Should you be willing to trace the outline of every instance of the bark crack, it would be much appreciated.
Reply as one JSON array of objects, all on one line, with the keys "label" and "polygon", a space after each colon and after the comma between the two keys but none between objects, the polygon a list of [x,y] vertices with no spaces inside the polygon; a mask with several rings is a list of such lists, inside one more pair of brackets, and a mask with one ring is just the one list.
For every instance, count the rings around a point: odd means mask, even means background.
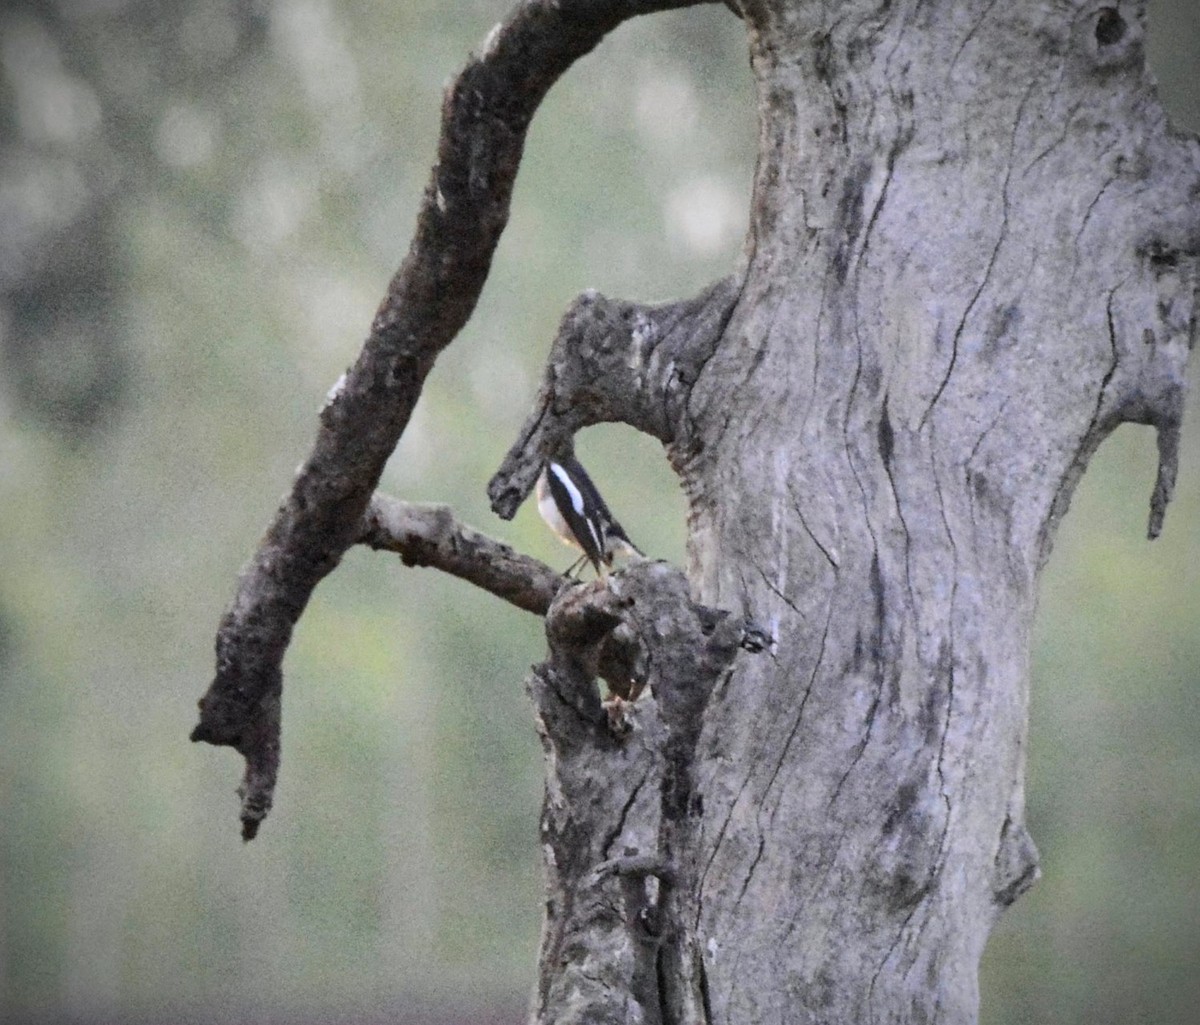
[{"label": "bark crack", "polygon": [[[848,465],[859,492],[863,515],[863,522],[870,537],[872,546],[871,581],[876,590],[877,605],[881,586],[879,561],[880,546],[878,537],[871,522],[870,505],[864,483],[856,465],[850,431],[850,422],[862,374],[863,356],[862,340],[858,328],[858,295],[856,290],[854,300],[856,356],[855,371],[850,385],[845,414],[841,424],[842,441]],[[884,680],[882,666],[879,661],[882,657],[882,641],[884,629],[883,609],[877,607],[876,612],[879,642],[876,646],[876,691],[865,718],[865,732],[849,765],[836,785],[827,805],[830,809],[837,801],[844,785],[869,744],[875,718],[882,696]]]},{"label": "bark crack", "polygon": [[[1119,354],[1113,310],[1113,305],[1116,293],[1123,283],[1119,283],[1108,292],[1105,309],[1111,361],[1102,379],[1094,409],[1083,439],[1083,445],[1096,446],[1101,439],[1095,436],[1097,427],[1100,423],[1106,395],[1110,384],[1119,366]],[[1076,463],[1082,458],[1082,450],[1076,454]]]},{"label": "bark crack", "polygon": [[[733,903],[732,907],[734,911],[741,905],[756,869],[762,857],[765,847],[765,836],[760,832],[757,849],[740,887],[738,894]],[[740,968],[743,956],[743,950],[739,949],[729,974],[730,982],[725,1005],[730,1007],[733,1003],[733,998],[739,987],[741,977]]]},{"label": "bark crack", "polygon": [[744,879],[739,889],[738,895],[733,902],[735,907],[740,904],[745,895],[758,864],[763,854],[765,847],[765,836],[760,834],[758,842],[757,850],[748,868]]},{"label": "bark crack", "polygon": [[963,53],[997,5],[1000,0],[992,0],[972,25],[958,47],[947,71],[946,79],[949,81]]},{"label": "bark crack", "polygon": [[699,384],[719,350],[719,343],[723,339],[735,312],[742,299],[749,275],[749,264],[746,270],[734,277],[736,288],[707,346],[700,351],[690,371],[690,380],[683,382],[686,394],[682,403],[680,421],[687,424],[687,430],[681,432],[684,448],[690,451],[696,448],[695,438],[705,437],[704,446],[709,449],[718,449],[730,422],[729,406],[726,404],[726,415],[721,423],[703,431],[698,428],[704,418],[692,408],[696,400]]},{"label": "bark crack", "polygon": [[872,976],[868,991],[868,1003],[873,1004],[878,980],[903,941],[917,911],[922,908],[943,864],[950,825],[952,808],[943,762],[946,750],[953,707],[955,686],[953,655],[954,617],[958,581],[957,552],[945,510],[945,502],[935,464],[935,482],[937,486],[939,507],[953,558],[952,585],[950,605],[949,636],[943,645],[939,659],[939,675],[945,675],[947,686],[947,703],[942,725],[935,768],[939,784],[939,792],[945,807],[945,819],[938,842],[938,851],[926,882],[899,927],[887,951]]},{"label": "bark crack", "polygon": [[892,494],[903,536],[905,557],[905,583],[911,609],[915,611],[919,607],[912,583],[912,539],[904,513],[893,469],[893,459],[895,438],[888,411],[888,395],[885,393],[881,408],[880,423],[881,452],[883,466]]},{"label": "bark crack", "polygon": [[[831,594],[825,623],[816,658],[796,714],[781,752],[763,793],[763,801],[773,787],[780,771],[786,760],[801,725],[805,708],[823,661],[830,627],[833,616],[834,600]],[[772,810],[770,824],[774,825],[775,815],[779,807],[778,802]]]},{"label": "bark crack", "polygon": [[[1025,108],[1038,83],[1035,79],[1026,90],[1019,105],[1009,144],[1009,150],[1001,192],[1002,212],[999,234],[986,266],[981,282],[966,307],[952,338],[951,356],[945,373],[920,422],[920,430],[924,428],[948,384],[956,366],[959,352],[959,344],[967,322],[989,284],[1001,249],[1008,236],[1010,203],[1009,190],[1014,169],[1016,140],[1021,127]],[[993,0],[993,5],[999,0]]]},{"label": "bark crack", "polygon": [[1073,242],[1073,248],[1078,251],[1079,245],[1092,215],[1098,205],[1114,182],[1120,179],[1120,174],[1114,173],[1105,180],[1085,211]]},{"label": "bark crack", "polygon": [[907,913],[888,949],[872,976],[868,989],[868,1006],[874,1006],[876,986],[881,975],[903,940],[912,918],[921,907],[921,903],[917,902]]},{"label": "bark crack", "polygon": [[[647,772],[631,789],[630,795],[620,810],[617,822],[602,843],[600,848],[605,858],[611,859],[613,845],[618,842],[624,831],[628,816],[633,806],[650,777]],[[626,852],[619,852],[623,857]]]},{"label": "bark crack", "polygon": [[809,524],[800,501],[791,482],[789,481],[788,488],[792,503],[793,510],[806,534],[824,558],[836,575],[839,565],[830,549],[819,540]]},{"label": "bark crack", "polygon": [[[964,464],[966,478],[969,484],[973,484],[977,481],[974,463],[986,440],[998,426],[1008,405],[1012,398],[1011,394],[1005,397],[996,413],[975,440]],[[967,495],[973,537],[978,538],[979,521],[976,511],[976,486],[968,486]],[[1006,545],[1006,558],[1011,566],[1014,557],[1008,545]]]},{"label": "bark crack", "polygon": [[876,689],[864,720],[865,731],[855,751],[850,764],[839,779],[827,804],[827,809],[832,809],[839,799],[842,790],[848,779],[859,763],[869,744],[878,710],[882,700],[882,693],[884,680],[882,672],[876,672]]},{"label": "bark crack", "polygon": [[792,496],[793,509],[803,529],[814,545],[819,551],[832,570],[836,573],[838,569],[838,564],[831,552],[817,537],[809,525],[801,507],[793,491]]},{"label": "bark crack", "polygon": [[964,465],[969,469],[973,463],[985,440],[998,425],[1006,408],[1012,399],[1010,394],[1003,399],[994,417],[980,433],[973,445]]},{"label": "bark crack", "polygon": [[754,568],[760,577],[764,585],[793,611],[800,620],[804,618],[802,610],[778,587],[762,567],[755,563]]},{"label": "bark crack", "polygon": [[[885,202],[888,190],[894,175],[895,164],[899,155],[911,140],[911,125],[905,133],[898,134],[889,149],[886,160],[885,177],[864,232],[862,244],[856,257],[855,265],[856,271],[868,249],[872,232]],[[856,295],[855,309],[856,319],[856,333],[858,329],[858,315],[859,309]],[[860,283],[856,274],[856,293]]]},{"label": "bark crack", "polygon": [[703,907],[703,900],[707,878],[719,852],[734,813],[754,775],[754,770],[752,766],[747,772],[736,796],[729,806],[713,844],[704,868],[700,874],[697,889],[696,909],[693,927],[698,930]]},{"label": "bark crack", "polygon": [[[947,688],[946,711],[942,727],[936,764],[936,769],[940,791],[946,809],[946,819],[933,872],[934,879],[940,871],[948,836],[953,808],[945,774],[944,759],[948,741],[955,696],[955,636],[956,606],[959,578],[959,561],[958,550],[946,512],[946,504],[937,467],[936,455],[932,455],[933,477],[938,498],[938,506],[950,548],[952,564],[952,581],[947,628],[946,650],[944,654]],[[943,653],[939,651],[939,670],[943,659]]]},{"label": "bark crack", "polygon": [[1094,407],[1087,426],[1079,440],[1073,457],[1060,478],[1051,503],[1050,511],[1040,529],[1038,545],[1038,565],[1043,565],[1049,556],[1057,523],[1064,513],[1070,501],[1076,480],[1082,473],[1088,461],[1113,426],[1112,417],[1104,414],[1105,397],[1120,365],[1120,355],[1113,309],[1116,294],[1128,279],[1124,279],[1113,286],[1107,294],[1105,307],[1106,325],[1110,350],[1109,364],[1101,381]]}]

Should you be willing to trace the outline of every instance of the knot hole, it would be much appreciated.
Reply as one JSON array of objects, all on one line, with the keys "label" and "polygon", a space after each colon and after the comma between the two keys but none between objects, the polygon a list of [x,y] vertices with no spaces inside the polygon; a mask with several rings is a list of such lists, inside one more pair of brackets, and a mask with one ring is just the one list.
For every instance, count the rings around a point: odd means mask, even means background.
[{"label": "knot hole", "polygon": [[1098,14],[1095,29],[1095,38],[1100,47],[1109,47],[1115,45],[1123,39],[1126,33],[1126,23],[1116,8],[1112,7],[1103,7]]}]

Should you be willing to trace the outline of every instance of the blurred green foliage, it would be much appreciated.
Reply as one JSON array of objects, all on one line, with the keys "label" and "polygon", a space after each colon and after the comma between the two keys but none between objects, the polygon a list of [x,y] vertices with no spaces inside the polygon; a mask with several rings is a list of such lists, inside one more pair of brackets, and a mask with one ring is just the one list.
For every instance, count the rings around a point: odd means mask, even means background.
[{"label": "blurred green foliage", "polygon": [[[387,280],[403,253],[434,148],[440,87],[507,8],[510,0],[225,2],[65,1],[0,10],[0,694],[0,1020],[180,1020],[376,1016],[395,1006],[522,1007],[531,978],[540,912],[537,839],[541,760],[520,680],[543,649],[538,622],[457,582],[356,551],[316,594],[288,655],[282,780],[273,814],[252,846],[237,839],[234,753],[185,743],[212,666],[212,634],[237,572],[310,444],[322,396],[355,353]],[[1155,456],[1149,432],[1126,428],[1104,447],[1081,486],[1045,578],[1034,666],[1027,802],[1046,877],[1002,922],[985,959],[983,1022],[1186,1022],[1200,1001],[1200,734],[1195,524],[1200,520],[1200,432],[1191,416],[1177,501],[1158,544],[1142,541]],[[384,483],[395,495],[452,502],[470,522],[556,564],[570,561],[526,508],[508,525],[490,515],[483,489],[521,422],[562,309],[584,287],[643,300],[687,295],[726,271],[740,244],[755,148],[754,102],[739,23],[720,5],[627,24],[554,89],[533,127],[506,234],[475,318],[438,366]],[[631,534],[652,554],[682,558],[684,505],[654,442],[599,428],[580,447]],[[1200,127],[1200,13],[1186,0],[1152,3],[1152,56],[1176,123]]]}]

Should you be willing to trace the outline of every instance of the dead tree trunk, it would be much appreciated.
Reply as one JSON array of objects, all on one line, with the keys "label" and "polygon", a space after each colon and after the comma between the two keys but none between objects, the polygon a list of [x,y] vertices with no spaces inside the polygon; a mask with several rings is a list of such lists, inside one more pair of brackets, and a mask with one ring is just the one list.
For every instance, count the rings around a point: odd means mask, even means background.
[{"label": "dead tree trunk", "polygon": [[[996,917],[1037,878],[1037,853],[1025,829],[1022,792],[1029,640],[1039,573],[1075,484],[1100,441],[1123,420],[1157,427],[1161,465],[1151,501],[1150,535],[1158,533],[1173,481],[1200,256],[1200,150],[1168,128],[1143,61],[1144,2],[962,0],[741,0],[759,94],[760,148],[746,258],[734,274],[695,299],[653,308],[585,294],[567,314],[531,418],[490,487],[496,510],[511,516],[558,440],[593,422],[620,420],[661,439],[691,502],[687,575],[655,563],[559,592],[546,615],[551,654],[529,682],[548,759],[543,831],[549,891],[534,1020],[540,1023],[974,1022],[978,961]],[[398,337],[373,390],[351,372],[295,493],[247,574],[219,637],[219,671],[195,736],[237,746],[249,757],[247,823],[261,819],[273,780],[279,657],[311,588],[354,539],[396,549],[544,609],[551,590],[541,572],[481,546],[473,569],[445,512],[399,512],[380,498],[360,521],[376,479],[340,418],[410,395],[455,327],[415,355],[423,339]],[[540,54],[521,33],[547,32],[571,61],[621,18],[666,4],[530,1],[488,43],[472,103],[502,119],[524,102],[503,69]],[[476,160],[461,181],[436,172],[423,216],[452,225],[461,194],[508,188]],[[598,705],[596,675],[618,688],[650,684],[620,736]],[[327,552],[292,543],[317,503],[339,528]],[[375,328],[383,335],[413,307],[405,307],[403,269]],[[456,121],[452,91],[443,133],[495,131],[494,120]],[[415,275],[445,271],[422,254],[420,231],[406,267]],[[522,589],[496,583],[496,573],[524,578]],[[485,271],[489,247],[463,273]]]}]

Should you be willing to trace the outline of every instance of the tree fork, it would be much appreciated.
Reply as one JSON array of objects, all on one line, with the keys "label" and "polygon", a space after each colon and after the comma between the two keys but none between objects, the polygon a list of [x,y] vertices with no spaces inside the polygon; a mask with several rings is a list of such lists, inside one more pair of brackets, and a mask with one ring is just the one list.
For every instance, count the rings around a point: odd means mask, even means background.
[{"label": "tree fork", "polygon": [[[740,0],[758,88],[760,143],[746,254],[736,273],[693,299],[652,308],[585,293],[566,314],[531,416],[488,489],[496,511],[511,516],[556,442],[593,422],[622,421],[663,440],[689,501],[687,579],[652,562],[559,593],[546,612],[551,656],[529,679],[548,765],[544,829],[548,892],[535,1020],[686,1023],[975,1021],[979,957],[996,918],[1037,878],[1037,852],[1025,827],[1023,784],[1030,634],[1039,575],[1075,486],[1097,446],[1122,421],[1154,425],[1160,445],[1148,533],[1158,534],[1173,484],[1200,265],[1200,146],[1169,130],[1144,63],[1144,2],[944,0]],[[218,672],[195,737],[239,746],[249,761],[243,817],[251,833],[268,804],[278,746],[279,659],[312,587],[355,538],[408,553],[538,608],[551,584],[475,537],[464,568],[459,526],[366,503],[434,357],[469,313],[503,221],[525,124],[548,82],[622,16],[672,4],[560,3],[524,3],[448,95],[442,168],[435,170],[414,242],[359,362],[325,414],[317,447],[242,583],[218,640]],[[594,677],[649,685],[654,699],[633,706],[631,732],[615,737],[600,707]],[[558,62],[527,91],[511,71],[545,51],[522,49],[527,30]],[[492,173],[463,160],[475,131],[505,154]],[[738,643],[759,647],[772,640],[763,657],[738,657]]]},{"label": "tree fork", "polygon": [[437,355],[453,340],[474,309],[506,220],[527,129],[538,106],[558,77],[623,21],[641,15],[711,0],[525,0],[488,35],[480,54],[472,58],[444,93],[438,155],[422,200],[413,241],[381,304],[357,361],[335,385],[322,409],[315,444],[238,581],[236,593],[217,630],[215,678],[200,702],[200,719],[190,739],[235,747],[247,761],[241,788],[243,837],[251,840],[270,809],[278,770],[283,659],[294,627],[319,581],[336,567],[345,551],[356,541],[362,517],[386,463],[403,433]]}]

